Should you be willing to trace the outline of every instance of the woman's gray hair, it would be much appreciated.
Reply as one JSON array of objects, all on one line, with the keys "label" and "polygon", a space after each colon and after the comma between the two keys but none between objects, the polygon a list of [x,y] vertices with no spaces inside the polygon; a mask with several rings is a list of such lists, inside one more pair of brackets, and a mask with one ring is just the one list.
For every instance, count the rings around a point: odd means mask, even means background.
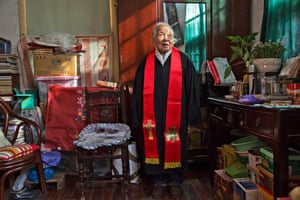
[{"label": "woman's gray hair", "polygon": [[172,28],[168,23],[164,22],[159,22],[155,24],[153,28],[152,35],[152,41],[154,41],[158,33],[159,28],[162,27],[168,27],[170,30],[173,37],[174,37],[174,32]]}]

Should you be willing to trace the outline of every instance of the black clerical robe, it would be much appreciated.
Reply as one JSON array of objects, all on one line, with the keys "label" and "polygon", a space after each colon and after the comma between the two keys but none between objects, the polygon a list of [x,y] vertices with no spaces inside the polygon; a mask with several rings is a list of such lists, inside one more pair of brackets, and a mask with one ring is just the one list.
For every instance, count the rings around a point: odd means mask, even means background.
[{"label": "black clerical robe", "polygon": [[[160,164],[158,165],[145,164],[144,161],[143,134],[142,126],[143,118],[143,87],[144,73],[146,58],[142,61],[138,67],[134,83],[133,106],[133,125],[137,132],[137,144],[139,152],[138,151],[142,167],[142,172],[148,175],[153,175],[160,174],[161,170],[163,170],[164,152],[164,132],[166,121],[166,111],[170,66],[171,54],[164,64],[163,66],[156,57],[155,57],[154,104],[154,108],[156,123],[156,129]],[[186,54],[180,52],[182,67],[182,73],[183,77],[182,82],[182,100],[181,123],[180,131],[181,147],[181,153],[182,157],[181,161],[182,167],[180,170],[185,168],[187,164],[187,154],[188,144],[187,125],[189,124],[193,125],[200,124],[201,117],[200,110],[200,83],[199,76],[195,71],[193,64],[189,59]]]}]

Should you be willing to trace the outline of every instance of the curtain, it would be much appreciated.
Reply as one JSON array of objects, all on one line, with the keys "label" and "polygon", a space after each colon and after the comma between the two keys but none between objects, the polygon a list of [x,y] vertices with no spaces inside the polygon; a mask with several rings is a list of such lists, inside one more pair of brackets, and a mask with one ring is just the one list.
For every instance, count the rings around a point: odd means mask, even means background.
[{"label": "curtain", "polygon": [[285,53],[285,59],[289,57],[293,57],[297,56],[300,50],[300,42],[299,38],[300,32],[300,11],[299,13],[300,7],[300,0],[265,0],[262,26],[261,37],[261,41],[269,41],[276,42],[282,40],[282,42],[287,49]]},{"label": "curtain", "polygon": [[206,16],[205,18],[206,13],[206,9],[205,4],[193,4],[187,3],[186,6],[186,12],[184,41],[185,41],[185,51],[189,56],[193,63],[195,67],[195,69],[199,74],[202,63],[206,60]]}]

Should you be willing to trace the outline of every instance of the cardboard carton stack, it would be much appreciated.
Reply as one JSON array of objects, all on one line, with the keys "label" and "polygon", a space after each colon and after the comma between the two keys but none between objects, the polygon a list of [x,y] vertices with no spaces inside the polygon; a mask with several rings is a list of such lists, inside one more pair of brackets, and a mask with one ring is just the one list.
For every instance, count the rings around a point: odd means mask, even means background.
[{"label": "cardboard carton stack", "polygon": [[42,45],[39,43],[37,44],[31,45],[32,53],[33,57],[32,57],[34,69],[34,75],[37,87],[38,87],[38,92],[39,102],[40,106],[43,110],[47,102],[47,95],[49,86],[53,84],[55,85],[59,85],[67,87],[74,86],[79,86],[80,84],[79,55],[76,53],[68,53],[60,51],[58,47],[50,47],[46,44]]}]

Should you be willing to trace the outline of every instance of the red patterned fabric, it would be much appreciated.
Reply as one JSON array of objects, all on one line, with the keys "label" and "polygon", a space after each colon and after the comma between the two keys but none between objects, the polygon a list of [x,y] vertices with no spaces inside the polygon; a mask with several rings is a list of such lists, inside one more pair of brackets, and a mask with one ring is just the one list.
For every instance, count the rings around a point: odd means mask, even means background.
[{"label": "red patterned fabric", "polygon": [[[77,139],[80,132],[86,125],[85,101],[86,101],[84,93],[86,88],[82,87],[65,87],[57,85],[50,85],[48,93],[48,100],[46,109],[45,120],[45,145],[47,148],[63,150],[64,151],[74,151],[75,149],[73,143],[74,140]],[[117,88],[92,87],[88,87],[88,92],[93,92],[101,90],[114,90]],[[92,121],[101,120],[101,113],[92,113],[91,115]],[[114,116],[109,116],[107,113],[105,117],[116,117]]]},{"label": "red patterned fabric", "polygon": [[80,131],[85,125],[84,103],[85,99],[84,96],[84,87],[64,87],[56,85],[50,85],[48,92],[48,99],[45,117],[45,145],[47,148],[63,150],[68,151],[74,151],[73,140],[77,138]]}]

